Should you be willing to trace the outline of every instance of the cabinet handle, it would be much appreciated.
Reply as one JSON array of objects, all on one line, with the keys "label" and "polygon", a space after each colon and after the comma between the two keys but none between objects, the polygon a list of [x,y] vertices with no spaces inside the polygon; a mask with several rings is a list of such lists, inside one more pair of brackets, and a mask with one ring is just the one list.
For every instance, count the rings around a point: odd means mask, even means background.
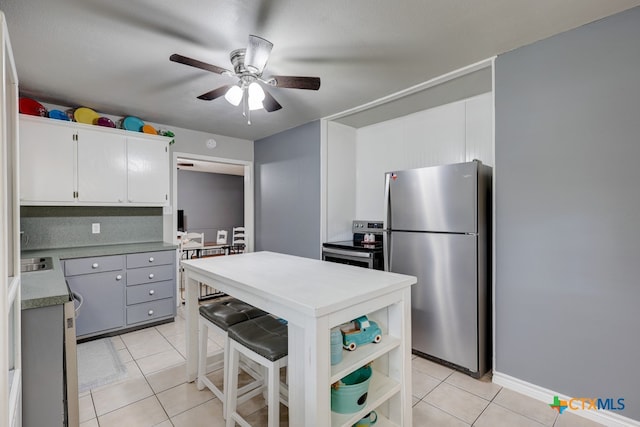
[{"label": "cabinet handle", "polygon": [[95,269],[99,267],[99,264],[97,263],[93,263],[92,266],[93,269]]},{"label": "cabinet handle", "polygon": [[150,257],[149,260],[149,262],[154,262],[154,258],[152,257]]},{"label": "cabinet handle", "polygon": [[149,295],[154,295],[155,293],[155,292],[152,288],[149,292]]},{"label": "cabinet handle", "polygon": [[149,316],[151,316],[155,313],[154,312],[153,310],[149,310],[148,313]]},{"label": "cabinet handle", "polygon": [[150,278],[148,279],[153,279],[154,278],[154,274],[152,273],[150,273],[148,277]]},{"label": "cabinet handle", "polygon": [[117,275],[116,278],[117,282],[118,281],[122,279],[122,275]]}]

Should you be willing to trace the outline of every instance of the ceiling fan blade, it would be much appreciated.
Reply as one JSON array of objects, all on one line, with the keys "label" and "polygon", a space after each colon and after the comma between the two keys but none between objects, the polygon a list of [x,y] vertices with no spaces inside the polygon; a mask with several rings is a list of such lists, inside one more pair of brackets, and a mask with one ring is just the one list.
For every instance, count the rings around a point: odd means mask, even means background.
[{"label": "ceiling fan blade", "polygon": [[266,64],[273,46],[273,44],[267,40],[254,35],[250,35],[247,49],[246,49],[244,61],[245,67],[250,71],[259,74],[262,72]]},{"label": "ceiling fan blade", "polygon": [[265,92],[265,97],[263,101],[262,101],[264,109],[268,112],[271,112],[276,111],[282,108],[281,104],[279,104],[277,100],[267,91],[265,89],[264,94]]},{"label": "ceiling fan blade", "polygon": [[187,57],[177,54],[172,54],[169,59],[171,61],[194,67],[213,72],[219,74],[228,74],[232,75],[234,74],[230,71],[220,67]]},{"label": "ceiling fan blade", "polygon": [[267,82],[273,86],[283,88],[290,88],[312,90],[319,90],[321,82],[319,77],[312,77],[290,76],[272,76]]},{"label": "ceiling fan blade", "polygon": [[209,92],[203,94],[197,97],[198,99],[205,100],[212,100],[225,95],[228,90],[235,85],[225,85],[220,87],[219,87]]}]

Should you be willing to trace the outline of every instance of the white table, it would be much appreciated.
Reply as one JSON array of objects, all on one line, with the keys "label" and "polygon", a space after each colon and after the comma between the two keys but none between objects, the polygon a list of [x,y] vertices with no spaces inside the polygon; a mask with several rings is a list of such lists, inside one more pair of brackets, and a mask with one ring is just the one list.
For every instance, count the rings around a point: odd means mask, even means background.
[{"label": "white table", "polygon": [[[289,351],[289,424],[293,426],[350,426],[359,419],[359,413],[343,416],[330,411],[330,385],[363,364],[374,360],[374,370],[366,410],[376,409],[384,417],[381,425],[411,426],[411,417],[410,286],[416,283],[415,277],[269,252],[257,252],[231,256],[207,258],[182,261],[187,278],[186,307],[187,380],[192,381],[197,377],[198,333],[198,282],[204,283],[288,321]],[[382,343],[362,346],[353,352],[345,352],[343,362],[332,367],[330,363],[330,329],[365,314],[379,323],[383,331]]]}]

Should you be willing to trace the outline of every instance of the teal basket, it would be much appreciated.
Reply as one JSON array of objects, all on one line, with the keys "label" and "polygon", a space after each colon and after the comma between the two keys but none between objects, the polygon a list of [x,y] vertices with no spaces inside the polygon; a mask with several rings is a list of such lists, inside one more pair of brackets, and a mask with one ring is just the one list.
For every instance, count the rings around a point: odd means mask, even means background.
[{"label": "teal basket", "polygon": [[343,378],[331,388],[331,411],[343,414],[355,413],[365,406],[368,394],[369,383],[371,379],[372,371],[371,367],[367,365],[360,368]]}]

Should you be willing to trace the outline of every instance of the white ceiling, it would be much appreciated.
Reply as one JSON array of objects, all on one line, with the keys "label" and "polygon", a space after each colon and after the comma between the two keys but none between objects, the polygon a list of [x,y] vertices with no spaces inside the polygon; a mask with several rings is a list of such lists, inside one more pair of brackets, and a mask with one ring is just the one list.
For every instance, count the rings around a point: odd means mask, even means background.
[{"label": "white ceiling", "polygon": [[[127,0],[0,0],[0,6],[7,18],[22,93],[42,101],[71,106],[87,106],[101,113],[120,116],[133,115],[153,124],[162,124],[254,140],[364,104],[462,67],[640,4],[640,0],[318,0],[183,0],[177,1]],[[245,47],[250,33],[272,41],[274,46],[264,74],[320,76],[323,84],[318,92],[271,87],[270,92],[284,107],[277,112],[254,111],[250,127],[242,117],[240,107],[233,107],[222,98],[204,102],[195,97],[222,85],[232,83],[234,79],[169,61],[169,55],[177,53],[226,68],[231,68],[228,55],[231,50]]]}]

